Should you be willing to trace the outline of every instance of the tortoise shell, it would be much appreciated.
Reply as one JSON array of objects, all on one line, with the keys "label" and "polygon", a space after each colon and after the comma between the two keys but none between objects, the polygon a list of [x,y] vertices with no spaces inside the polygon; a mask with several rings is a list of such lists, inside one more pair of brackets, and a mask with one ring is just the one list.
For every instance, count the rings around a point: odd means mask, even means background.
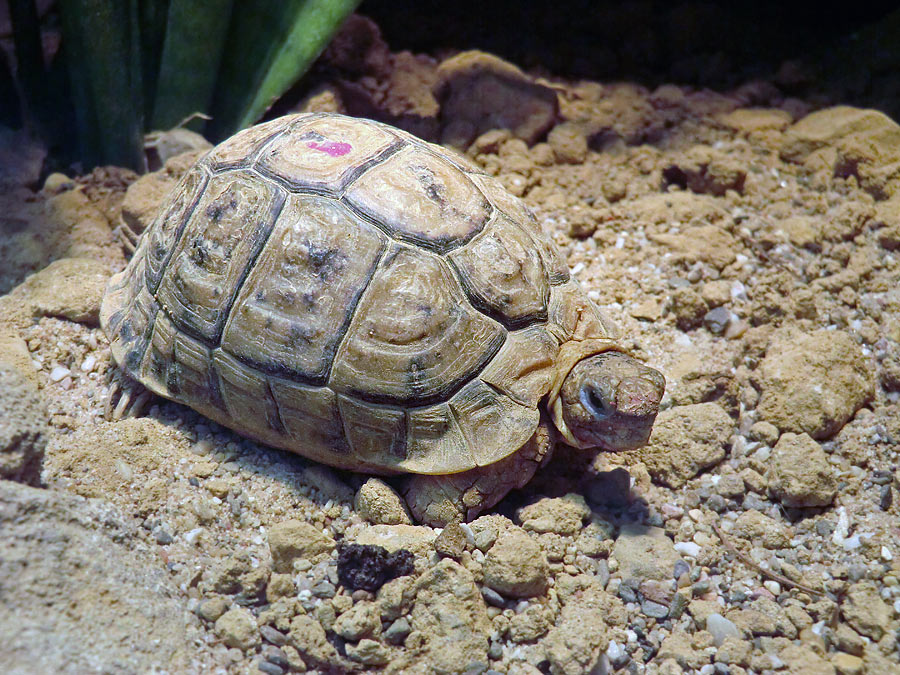
[{"label": "tortoise shell", "polygon": [[559,253],[524,204],[463,157],[381,123],[325,113],[290,115],[243,131],[214,148],[184,176],[146,232],[126,269],[112,278],[102,304],[101,320],[117,363],[153,392],[187,405],[242,434],[334,466],[380,473],[449,474],[493,463],[517,450],[534,433],[539,421],[538,403],[548,394],[558,373],[562,345],[587,338],[609,338],[609,330],[569,273]]}]

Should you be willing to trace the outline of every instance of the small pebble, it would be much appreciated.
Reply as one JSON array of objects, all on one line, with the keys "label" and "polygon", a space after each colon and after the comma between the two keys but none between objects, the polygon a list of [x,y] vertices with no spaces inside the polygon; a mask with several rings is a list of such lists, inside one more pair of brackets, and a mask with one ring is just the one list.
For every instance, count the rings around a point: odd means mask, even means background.
[{"label": "small pebble", "polygon": [[701,548],[699,545],[693,542],[679,542],[674,544],[674,549],[680,553],[695,558],[699,555]]},{"label": "small pebble", "polygon": [[505,607],[506,602],[503,596],[495,590],[485,586],[481,588],[481,593],[486,603],[493,606],[502,608]]},{"label": "small pebble", "polygon": [[335,586],[325,579],[316,584],[310,589],[312,594],[316,597],[321,598],[332,598],[335,594]]},{"label": "small pebble", "polygon": [[259,660],[256,665],[259,671],[267,675],[282,675],[286,672],[283,668],[276,664],[265,660]]},{"label": "small pebble", "polygon": [[271,626],[267,625],[262,625],[259,630],[262,637],[268,642],[274,645],[279,646],[283,645],[287,642],[287,638],[282,632]]},{"label": "small pebble", "polygon": [[404,616],[397,619],[384,631],[383,636],[388,643],[397,645],[403,643],[411,631],[410,625],[408,621]]},{"label": "small pebble", "polygon": [[709,331],[715,334],[720,334],[724,332],[731,320],[731,312],[724,307],[718,307],[707,312],[704,316],[704,323]]},{"label": "small pebble", "polygon": [[663,619],[667,617],[669,612],[669,608],[662,604],[648,600],[641,601],[641,610],[644,615],[658,619]]},{"label": "small pebble", "polygon": [[70,370],[62,366],[56,366],[51,372],[49,376],[52,382],[59,382],[66,377],[70,375]]},{"label": "small pebble", "polygon": [[733,622],[718,613],[711,613],[706,620],[706,629],[713,637],[714,642],[716,646],[721,646],[724,641],[727,637],[740,637],[740,631]]}]

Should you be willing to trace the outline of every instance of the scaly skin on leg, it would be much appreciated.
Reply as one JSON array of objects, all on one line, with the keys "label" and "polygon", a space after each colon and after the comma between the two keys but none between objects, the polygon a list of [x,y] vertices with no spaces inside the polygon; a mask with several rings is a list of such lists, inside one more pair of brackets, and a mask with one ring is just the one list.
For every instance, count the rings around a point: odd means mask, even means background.
[{"label": "scaly skin on leg", "polygon": [[443,526],[452,521],[469,521],[501,500],[510,490],[520,488],[529,482],[537,469],[549,459],[552,439],[549,422],[542,420],[535,433],[523,447],[508,457],[489,466],[474,469],[456,474],[439,476],[417,475],[408,478],[403,488],[403,494],[415,519],[420,522],[434,526]]}]

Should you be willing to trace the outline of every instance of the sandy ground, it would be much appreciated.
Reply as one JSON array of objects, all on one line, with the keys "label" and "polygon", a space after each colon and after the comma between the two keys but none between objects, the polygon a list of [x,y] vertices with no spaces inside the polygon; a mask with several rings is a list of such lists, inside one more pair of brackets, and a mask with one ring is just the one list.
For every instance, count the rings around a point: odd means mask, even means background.
[{"label": "sandy ground", "polygon": [[[900,563],[898,444],[900,429],[900,126],[879,112],[841,106],[818,110],[762,81],[724,92],[535,78],[489,55],[471,52],[439,61],[427,55],[390,52],[369,23],[354,21],[326,56],[332,73],[301,106],[376,117],[461,150],[530,206],[594,301],[620,325],[623,345],[666,375],[668,391],[649,446],[629,454],[588,456],[563,448],[535,481],[471,524],[439,530],[411,525],[388,489],[242,438],[181,406],[155,398],[121,422],[104,419],[114,365],[96,316],[106,279],[127,260],[113,231],[122,221],[141,230],[197,153],[177,157],[148,178],[110,167],[82,177],[52,176],[36,191],[42,151],[4,131],[0,296],[0,472],[0,532],[0,670],[7,672],[252,672],[681,673],[899,673]],[[353,589],[338,565],[338,544],[351,542],[411,551],[413,568],[379,587]]]}]

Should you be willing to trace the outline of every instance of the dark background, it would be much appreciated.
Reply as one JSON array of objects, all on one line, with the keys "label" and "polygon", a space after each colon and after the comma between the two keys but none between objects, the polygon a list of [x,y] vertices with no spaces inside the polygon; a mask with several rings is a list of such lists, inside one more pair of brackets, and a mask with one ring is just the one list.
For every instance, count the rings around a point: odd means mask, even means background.
[{"label": "dark background", "polygon": [[651,86],[667,82],[723,89],[757,78],[773,79],[788,94],[880,107],[896,117],[900,109],[900,2],[720,2],[639,0],[622,2],[591,2],[587,0],[527,1],[458,0],[451,2],[418,2],[410,0],[364,0],[357,11],[377,21],[391,49],[440,54],[442,50],[482,49],[504,57],[527,69],[537,68],[558,76],[605,81],[629,80]]}]

